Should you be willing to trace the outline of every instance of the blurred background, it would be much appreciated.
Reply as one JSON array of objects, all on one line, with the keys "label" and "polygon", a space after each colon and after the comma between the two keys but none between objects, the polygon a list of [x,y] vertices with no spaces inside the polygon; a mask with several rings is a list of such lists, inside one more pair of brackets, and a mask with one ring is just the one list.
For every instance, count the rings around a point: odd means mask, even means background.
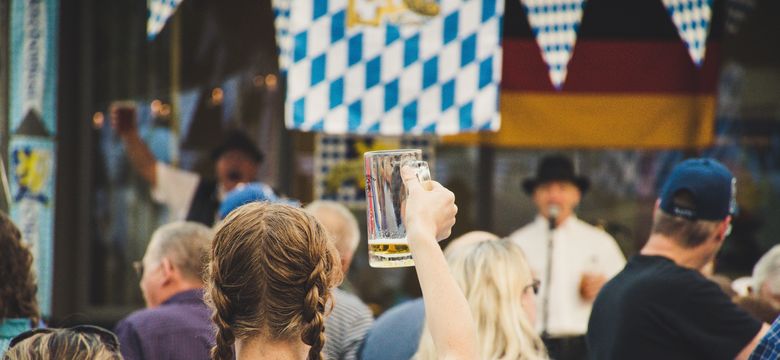
[{"label": "blurred background", "polygon": [[[733,229],[717,260],[716,271],[732,278],[749,274],[760,255],[780,240],[780,85],[780,2],[769,0],[714,0],[704,63],[695,66],[660,0],[587,0],[565,83],[559,90],[553,86],[520,0],[505,0],[502,26],[503,60],[501,71],[501,132],[490,134],[413,137],[431,160],[434,178],[455,192],[460,211],[453,236],[479,229],[505,236],[534,218],[535,208],[521,188],[522,179],[534,176],[539,157],[556,151],[571,156],[579,172],[591,179],[591,189],[577,211],[580,217],[611,232],[627,256],[634,254],[647,238],[656,191],[673,165],[689,156],[712,156],[722,161],[736,174],[739,209]],[[113,101],[132,100],[138,107],[141,134],[158,159],[213,177],[210,152],[227,128],[244,128],[267,155],[258,177],[281,193],[306,203],[333,195],[317,187],[329,174],[321,172],[322,147],[330,139],[356,144],[407,140],[325,135],[286,129],[284,122],[285,74],[280,71],[272,5],[269,1],[183,0],[157,36],[147,37],[147,1],[132,0],[75,0],[60,2],[57,10],[56,107],[56,160],[50,322],[55,325],[94,323],[111,327],[119,318],[144,305],[131,264],[142,257],[151,232],[165,221],[165,209],[151,201],[148,187],[131,168],[121,143],[109,125],[107,111]],[[349,274],[350,284],[377,313],[404,299],[420,296],[413,269],[372,269],[367,266],[366,245],[362,241]],[[14,53],[12,14],[16,1],[0,0],[0,127],[0,153],[9,160],[11,77],[8,70]],[[365,208],[352,206],[365,233]],[[40,130],[25,128],[28,135]]]}]

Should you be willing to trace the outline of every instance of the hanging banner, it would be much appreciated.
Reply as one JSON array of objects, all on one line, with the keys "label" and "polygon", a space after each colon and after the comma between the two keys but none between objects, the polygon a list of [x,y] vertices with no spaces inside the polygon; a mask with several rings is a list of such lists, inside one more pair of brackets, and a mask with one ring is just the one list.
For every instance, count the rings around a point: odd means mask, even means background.
[{"label": "hanging banner", "polygon": [[529,22],[544,60],[547,65],[550,79],[556,90],[561,90],[567,75],[567,67],[572,55],[583,13],[584,0],[521,0],[527,14]]},{"label": "hanging banner", "polygon": [[49,0],[13,0],[11,11],[11,27],[10,31],[11,47],[10,63],[11,67],[10,80],[10,133],[18,132],[23,124],[36,126],[30,130],[41,136],[48,136],[56,134],[56,112],[43,110],[55,109],[56,95],[56,60],[57,42],[55,37],[57,32],[57,2]]},{"label": "hanging banner", "polygon": [[712,0],[662,0],[671,18],[677,29],[681,39],[684,41],[690,56],[696,66],[700,67],[704,59],[711,16],[711,6]]},{"label": "hanging banner", "polygon": [[11,209],[11,217],[21,232],[23,241],[30,245],[34,260],[34,266],[38,283],[38,298],[40,309],[44,315],[50,314],[53,265],[53,231],[54,213],[55,145],[51,139],[22,136],[12,136],[9,146],[11,187],[12,200]]},{"label": "hanging banner", "polygon": [[635,148],[654,149],[707,147],[714,141],[716,108],[716,96],[722,67],[720,63],[720,43],[725,15],[718,16],[716,6],[706,51],[706,58],[700,67],[695,66],[674,29],[660,0],[632,0],[628,1],[588,1],[576,43],[576,52],[567,65],[568,72],[563,89],[555,89],[548,75],[548,66],[540,55],[537,41],[521,1],[507,1],[504,22],[503,53],[505,58],[501,83],[501,97],[502,127],[497,133],[463,134],[442,139],[447,144],[471,144],[531,148]]},{"label": "hanging banner", "polygon": [[337,201],[351,208],[364,208],[366,204],[365,191],[365,174],[363,153],[370,151],[387,150],[403,148],[422,149],[423,160],[428,162],[434,179],[436,179],[434,158],[435,142],[432,137],[386,137],[327,135],[319,135],[315,142],[314,167],[314,187],[315,199]]},{"label": "hanging banner", "polygon": [[58,7],[58,0],[12,0],[11,5],[11,25],[10,30],[11,48],[19,50],[10,52],[10,81],[9,106],[10,130],[8,157],[11,196],[10,213],[11,218],[21,231],[23,240],[30,245],[33,252],[35,269],[38,285],[38,301],[42,315],[47,316],[51,313],[53,234],[54,215],[55,153],[56,116]]},{"label": "hanging banner", "polygon": [[151,41],[161,32],[169,18],[173,15],[176,9],[183,0],[148,0],[149,16],[147,22],[147,38]]},{"label": "hanging banner", "polygon": [[[360,0],[293,0],[288,3],[286,19],[277,20],[277,25],[286,21],[286,39],[280,35],[280,61],[287,76],[287,94],[285,108],[287,128],[338,134],[449,134],[478,131],[496,131],[499,127],[498,100],[501,69],[501,46],[500,41],[504,2],[496,0],[426,0],[412,1],[396,0],[382,1]],[[276,13],[284,15],[283,0],[275,3]]]}]

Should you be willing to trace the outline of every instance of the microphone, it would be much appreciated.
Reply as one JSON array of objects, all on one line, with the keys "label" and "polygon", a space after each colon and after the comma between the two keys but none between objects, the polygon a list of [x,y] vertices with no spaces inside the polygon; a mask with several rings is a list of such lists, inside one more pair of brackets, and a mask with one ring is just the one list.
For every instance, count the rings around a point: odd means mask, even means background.
[{"label": "microphone", "polygon": [[552,230],[556,228],[557,220],[558,217],[560,213],[560,206],[556,204],[551,204],[548,209],[549,223],[549,229]]}]

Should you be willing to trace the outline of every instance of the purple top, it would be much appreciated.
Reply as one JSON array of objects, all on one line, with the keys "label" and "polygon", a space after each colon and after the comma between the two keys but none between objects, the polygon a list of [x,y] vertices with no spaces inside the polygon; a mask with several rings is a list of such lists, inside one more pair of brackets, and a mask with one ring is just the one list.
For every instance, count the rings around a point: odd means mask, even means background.
[{"label": "purple top", "polygon": [[211,312],[204,302],[202,288],[178,293],[167,300],[158,307],[135,311],[127,317],[119,322],[114,330],[119,339],[121,352],[126,360],[143,359],[181,359],[194,360],[201,359],[208,360],[211,347],[215,344],[215,334],[210,317]]}]

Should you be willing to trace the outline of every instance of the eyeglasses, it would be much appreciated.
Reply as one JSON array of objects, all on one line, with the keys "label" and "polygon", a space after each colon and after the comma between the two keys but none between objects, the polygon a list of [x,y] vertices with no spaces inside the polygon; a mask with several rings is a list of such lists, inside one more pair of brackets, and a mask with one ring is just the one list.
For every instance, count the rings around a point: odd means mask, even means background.
[{"label": "eyeglasses", "polygon": [[89,325],[80,325],[62,329],[52,328],[38,328],[29,330],[22,333],[11,339],[8,349],[10,349],[25,340],[39,334],[45,334],[54,333],[58,331],[70,331],[81,334],[96,335],[101,341],[105,345],[113,352],[119,352],[119,342],[117,336],[112,332],[99,326]]},{"label": "eyeglasses", "polygon": [[142,277],[144,270],[144,266],[142,261],[133,261],[132,265],[138,277]]},{"label": "eyeglasses", "polygon": [[529,288],[532,289],[534,294],[538,294],[541,284],[540,280],[536,279],[534,279],[532,283],[528,285],[523,289],[523,293],[525,293]]}]

